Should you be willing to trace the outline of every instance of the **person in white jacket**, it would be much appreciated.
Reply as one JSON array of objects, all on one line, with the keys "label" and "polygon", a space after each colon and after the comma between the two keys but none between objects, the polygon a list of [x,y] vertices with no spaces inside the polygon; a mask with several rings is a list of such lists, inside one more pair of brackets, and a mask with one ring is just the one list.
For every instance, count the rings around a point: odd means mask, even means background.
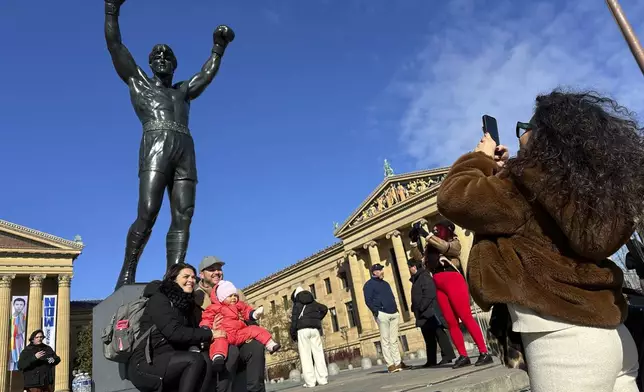
[{"label": "person in white jacket", "polygon": [[321,338],[322,326],[322,320],[326,315],[329,309],[324,305],[316,302],[311,292],[307,291],[300,287],[297,287],[292,294],[293,307],[290,332],[291,338],[297,343],[302,367],[302,376],[305,383],[303,386],[309,388],[318,385],[326,385],[328,382],[328,372]]}]

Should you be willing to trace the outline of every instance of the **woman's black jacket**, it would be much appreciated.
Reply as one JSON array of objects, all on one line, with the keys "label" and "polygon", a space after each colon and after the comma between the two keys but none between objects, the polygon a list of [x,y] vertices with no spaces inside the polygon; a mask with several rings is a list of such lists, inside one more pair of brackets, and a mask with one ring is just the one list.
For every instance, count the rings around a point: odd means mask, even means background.
[{"label": "woman's black jacket", "polygon": [[[30,344],[21,352],[18,363],[18,369],[23,372],[24,382],[24,388],[38,388],[53,385],[55,372],[54,367],[61,361],[52,348],[45,344],[36,345]],[[41,351],[45,351],[45,355],[40,358],[36,358],[35,354]],[[48,358],[54,358],[54,363],[48,363]]]},{"label": "woman's black jacket", "polygon": [[178,351],[189,351],[191,346],[201,347],[201,343],[211,342],[212,331],[199,328],[199,319],[197,307],[192,294],[185,293],[176,283],[153,281],[146,286],[143,296],[149,298],[140,321],[141,331],[145,331],[154,325],[156,327],[150,335],[149,351],[151,359],[151,364],[145,358],[146,341],[135,348],[128,365],[128,379],[139,389],[145,391],[160,390],[168,363],[173,354]]},{"label": "woman's black jacket", "polygon": [[417,271],[411,278],[412,285],[411,294],[412,304],[411,309],[416,319],[416,327],[423,327],[428,321],[442,325],[446,325],[438,304],[436,287],[432,277],[427,270],[421,267]]},{"label": "woman's black jacket", "polygon": [[297,331],[301,329],[308,328],[318,329],[322,335],[322,319],[326,316],[328,309],[326,306],[315,301],[311,292],[307,291],[300,291],[297,295],[292,297],[293,303],[293,307],[291,321],[290,334],[293,341],[297,341]]}]

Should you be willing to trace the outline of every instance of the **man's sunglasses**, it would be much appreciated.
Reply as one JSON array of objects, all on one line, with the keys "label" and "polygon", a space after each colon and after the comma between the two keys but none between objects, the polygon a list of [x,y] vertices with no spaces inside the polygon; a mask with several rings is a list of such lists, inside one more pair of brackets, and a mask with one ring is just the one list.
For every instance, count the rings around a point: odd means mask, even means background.
[{"label": "man's sunglasses", "polygon": [[517,122],[516,129],[516,134],[517,138],[521,138],[524,134],[536,128],[534,124],[531,123]]}]

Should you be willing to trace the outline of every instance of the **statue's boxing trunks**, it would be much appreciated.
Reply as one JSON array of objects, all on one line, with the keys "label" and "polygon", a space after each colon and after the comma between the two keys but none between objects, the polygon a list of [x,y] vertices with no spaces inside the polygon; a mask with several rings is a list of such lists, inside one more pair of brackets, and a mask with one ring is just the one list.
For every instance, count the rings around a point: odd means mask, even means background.
[{"label": "statue's boxing trunks", "polygon": [[196,159],[193,140],[187,127],[172,121],[149,121],[143,125],[143,134],[139,154],[139,175],[146,171],[154,171],[164,173],[169,181],[188,180],[197,181]]}]

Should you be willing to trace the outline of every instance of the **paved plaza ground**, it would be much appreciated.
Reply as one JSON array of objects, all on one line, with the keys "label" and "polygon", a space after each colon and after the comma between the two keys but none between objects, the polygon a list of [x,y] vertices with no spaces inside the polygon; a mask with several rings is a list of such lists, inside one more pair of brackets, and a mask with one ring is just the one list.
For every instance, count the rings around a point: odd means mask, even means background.
[{"label": "paved plaza ground", "polygon": [[329,377],[329,384],[311,389],[302,387],[303,382],[285,381],[280,383],[267,385],[267,391],[273,392],[284,391],[292,392],[309,391],[313,390],[323,392],[329,391],[340,392],[405,392],[409,391],[418,392],[524,392],[529,391],[529,384],[527,374],[521,371],[508,369],[496,362],[491,365],[479,367],[470,366],[455,370],[448,366],[439,368],[425,369],[419,367],[426,360],[405,361],[414,368],[389,375],[384,365],[373,367],[367,370],[358,369],[341,371],[339,375]]}]

